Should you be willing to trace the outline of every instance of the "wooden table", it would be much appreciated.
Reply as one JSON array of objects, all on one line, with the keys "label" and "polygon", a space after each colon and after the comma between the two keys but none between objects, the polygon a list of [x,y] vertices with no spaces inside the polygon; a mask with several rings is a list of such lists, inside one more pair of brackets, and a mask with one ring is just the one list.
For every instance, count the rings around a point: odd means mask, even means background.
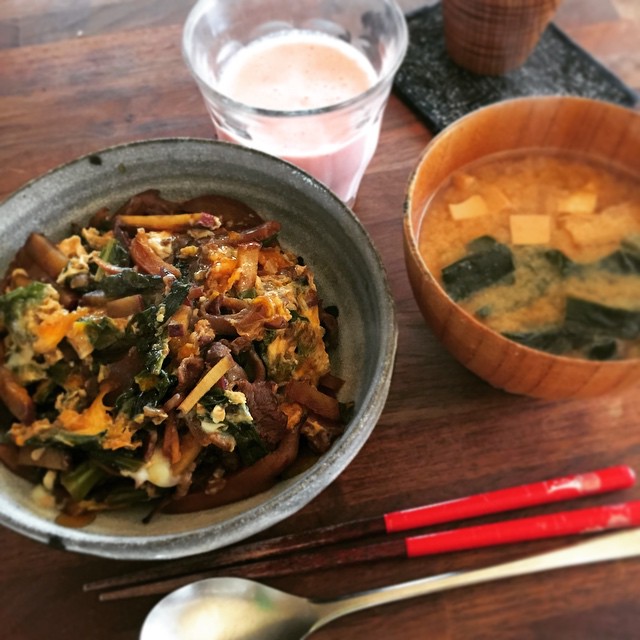
[{"label": "wooden table", "polygon": [[[406,277],[401,244],[402,199],[407,177],[432,134],[393,96],[384,123],[380,146],[362,185],[356,211],[377,244],[387,268],[398,311],[400,330],[397,362],[388,404],[372,436],[346,472],[308,506],[268,533],[283,533],[569,473],[626,462],[640,469],[640,401],[637,389],[620,396],[586,401],[548,402],[509,395],[491,388],[454,362],[422,322]],[[26,181],[72,158],[119,142],[163,136],[211,136],[212,130],[197,90],[182,61],[179,45],[181,26],[192,3],[159,0],[0,0],[0,198],[6,197]],[[632,639],[640,636],[640,559],[479,586],[360,613],[333,624],[316,634],[318,639],[368,638],[372,640],[403,638]],[[154,597],[119,603],[101,603],[80,588],[85,581],[115,575],[142,564],[106,560],[51,549],[4,529],[0,533],[0,635],[14,639],[134,639]],[[355,568],[342,568],[271,580],[272,585],[304,595],[329,597],[459,568],[482,566],[564,544],[563,540],[409,561],[379,561]],[[640,6],[636,0],[565,0],[556,23],[632,87],[640,90]],[[590,505],[640,496],[635,488],[613,498],[588,499]],[[553,510],[540,508],[526,511],[531,514]],[[408,0],[405,9],[422,3]]]}]

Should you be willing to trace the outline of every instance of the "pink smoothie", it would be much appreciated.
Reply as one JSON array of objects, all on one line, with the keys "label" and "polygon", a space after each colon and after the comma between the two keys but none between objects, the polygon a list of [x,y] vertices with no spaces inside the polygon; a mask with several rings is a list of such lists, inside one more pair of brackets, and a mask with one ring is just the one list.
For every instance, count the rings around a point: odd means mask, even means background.
[{"label": "pink smoothie", "polygon": [[259,149],[293,162],[326,184],[346,202],[353,199],[361,177],[375,150],[379,133],[381,109],[378,104],[332,110],[319,114],[305,114],[299,112],[330,107],[360,95],[376,83],[377,74],[365,56],[344,41],[316,32],[293,30],[255,40],[233,55],[223,67],[217,87],[220,93],[251,107],[282,112],[297,112],[272,116],[252,115],[245,118],[244,137],[235,134],[231,128],[220,128],[221,137]]},{"label": "pink smoothie", "polygon": [[366,91],[376,81],[376,74],[366,57],[355,48],[343,41],[323,34],[309,31],[291,30],[256,40],[233,55],[222,70],[218,87],[220,92],[244,104],[264,109],[287,111],[315,109],[330,106],[352,98]]}]

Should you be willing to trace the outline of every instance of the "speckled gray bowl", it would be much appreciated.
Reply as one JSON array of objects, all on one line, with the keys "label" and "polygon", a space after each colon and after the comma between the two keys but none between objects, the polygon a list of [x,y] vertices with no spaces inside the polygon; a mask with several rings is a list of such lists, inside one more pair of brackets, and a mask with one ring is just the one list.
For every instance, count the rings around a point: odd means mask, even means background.
[{"label": "speckled gray bowl", "polygon": [[222,508],[185,515],[161,515],[147,525],[141,523],[142,513],[134,510],[101,514],[92,524],[82,529],[63,528],[54,522],[55,514],[39,507],[30,499],[31,486],[0,465],[0,522],[9,528],[43,542],[94,555],[127,559],[168,559],[199,553],[228,545],[259,532],[299,510],[331,483],[358,453],[379,418],[388,393],[396,347],[397,331],[393,305],[381,260],[361,224],[341,201],[307,174],[286,163],[256,151],[229,144],[195,139],[160,139],[114,147],[73,161],[31,182],[0,205],[0,268],[4,272],[13,254],[33,229],[55,238],[65,234],[71,221],[83,222],[101,206],[117,206],[128,197],[147,188],[159,188],[165,197],[179,199],[214,192],[242,199],[258,211],[282,222],[281,244],[303,256],[315,272],[323,304],[336,304],[340,311],[341,342],[331,361],[337,373],[347,381],[340,397],[355,400],[356,411],[343,436],[311,469],[257,496]]}]

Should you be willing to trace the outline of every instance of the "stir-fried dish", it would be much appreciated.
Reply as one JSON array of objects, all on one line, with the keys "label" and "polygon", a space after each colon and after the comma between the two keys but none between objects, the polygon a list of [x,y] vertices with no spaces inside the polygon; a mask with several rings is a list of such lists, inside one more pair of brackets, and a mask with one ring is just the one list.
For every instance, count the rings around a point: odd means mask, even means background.
[{"label": "stir-fried dish", "polygon": [[220,196],[204,196],[184,202],[172,202],[152,190],[134,196],[116,211],[99,210],[87,224],[56,244],[34,232],[17,254],[6,275],[0,299],[0,397],[6,409],[0,437],[0,457],[9,468],[35,482],[34,499],[60,510],[59,521],[75,524],[91,520],[95,512],[153,501],[152,511],[181,512],[209,508],[242,499],[267,489],[307,451],[317,455],[325,452],[343,431],[348,407],[336,400],[342,381],[331,373],[328,349],[337,338],[336,310],[322,308],[312,272],[302,258],[283,249],[278,242],[279,222],[263,219],[243,203]]}]

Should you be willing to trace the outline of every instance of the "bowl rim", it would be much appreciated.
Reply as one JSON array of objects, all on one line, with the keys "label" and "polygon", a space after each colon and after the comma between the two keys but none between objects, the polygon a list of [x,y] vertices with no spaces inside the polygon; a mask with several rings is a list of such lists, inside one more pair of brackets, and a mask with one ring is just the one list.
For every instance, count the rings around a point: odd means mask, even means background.
[{"label": "bowl rim", "polygon": [[[313,500],[339,476],[360,451],[377,423],[386,402],[392,377],[397,347],[398,327],[394,301],[383,261],[369,234],[352,210],[324,185],[295,165],[260,151],[223,141],[194,137],[166,137],[129,141],[86,153],[51,169],[29,180],[0,203],[0,210],[13,204],[19,205],[20,198],[32,188],[42,186],[94,156],[104,157],[113,154],[159,149],[168,153],[175,143],[201,149],[215,148],[234,157],[252,156],[265,167],[273,168],[279,177],[292,177],[319,206],[329,206],[340,211],[340,218],[358,245],[366,248],[366,257],[376,270],[371,286],[379,298],[380,322],[387,332],[381,332],[376,370],[358,409],[341,438],[309,469],[289,480],[280,483],[280,489],[265,500],[222,521],[214,522],[194,530],[155,535],[131,535],[119,536],[60,526],[0,495],[0,524],[21,534],[54,547],[101,557],[126,560],[171,559],[193,555],[226,546],[260,532],[292,515]],[[250,526],[260,520],[260,527]]]},{"label": "bowl rim", "polygon": [[[553,354],[532,348],[509,339],[481,322],[450,298],[438,280],[428,267],[419,249],[419,226],[415,234],[412,222],[413,198],[419,174],[423,171],[427,158],[436,146],[458,128],[463,127],[478,115],[490,111],[508,110],[512,104],[537,103],[554,103],[571,102],[577,104],[591,105],[596,104],[605,109],[626,114],[632,113],[640,122],[640,113],[628,108],[601,100],[576,96],[552,95],[544,96],[529,96],[505,99],[479,108],[466,114],[436,134],[425,146],[407,181],[403,206],[403,232],[405,240],[405,256],[419,268],[422,278],[428,280],[438,291],[452,309],[456,309],[468,323],[491,334],[495,341],[510,347],[514,353],[534,355],[549,366],[556,362],[574,363],[578,361],[584,366],[598,370],[605,366],[612,371],[618,368],[623,374],[630,366],[640,363],[640,357],[606,361],[596,361]],[[420,222],[425,215],[424,211],[420,216]]]}]

